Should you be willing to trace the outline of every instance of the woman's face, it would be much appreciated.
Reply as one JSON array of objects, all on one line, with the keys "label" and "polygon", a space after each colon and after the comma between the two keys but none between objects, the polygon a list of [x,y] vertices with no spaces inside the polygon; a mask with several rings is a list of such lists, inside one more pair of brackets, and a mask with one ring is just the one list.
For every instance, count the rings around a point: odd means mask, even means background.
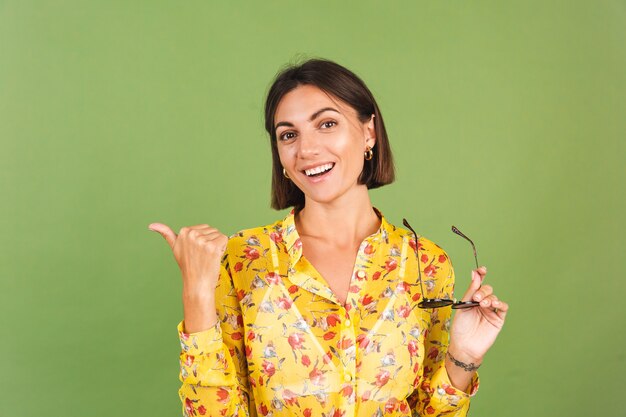
[{"label": "woman's face", "polygon": [[329,203],[357,187],[367,186],[356,184],[364,166],[364,153],[368,146],[374,147],[375,135],[373,116],[365,123],[360,122],[356,111],[349,105],[311,85],[301,85],[283,96],[277,107],[274,120],[277,142],[277,147],[281,163],[296,186],[305,194],[306,198],[321,203]]}]

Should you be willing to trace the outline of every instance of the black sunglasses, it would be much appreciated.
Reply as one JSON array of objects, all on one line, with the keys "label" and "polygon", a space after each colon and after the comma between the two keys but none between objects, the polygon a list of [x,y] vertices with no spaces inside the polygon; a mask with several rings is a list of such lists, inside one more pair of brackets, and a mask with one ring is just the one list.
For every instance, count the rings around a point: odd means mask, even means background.
[{"label": "black sunglasses", "polygon": [[[418,302],[418,307],[425,309],[445,307],[451,305],[453,309],[464,309],[479,306],[479,302],[471,301],[459,301],[446,298],[429,298],[425,297],[425,294],[421,274],[420,257],[417,250],[418,246],[418,238],[416,233],[405,218],[403,220],[403,224],[412,231],[415,237],[416,246],[415,251],[418,263],[418,278],[422,293],[422,301]],[[478,267],[477,255],[475,246],[471,239],[470,239],[457,228],[453,225],[451,231],[469,241],[473,249],[476,266],[477,269]]]}]

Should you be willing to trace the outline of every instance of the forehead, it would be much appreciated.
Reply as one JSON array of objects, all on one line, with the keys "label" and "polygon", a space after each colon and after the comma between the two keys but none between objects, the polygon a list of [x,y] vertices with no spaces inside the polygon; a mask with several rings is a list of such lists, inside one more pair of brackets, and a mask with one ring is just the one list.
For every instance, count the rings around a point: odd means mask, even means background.
[{"label": "forehead", "polygon": [[283,96],[276,109],[274,120],[275,123],[280,121],[301,122],[307,121],[311,114],[320,109],[326,107],[334,107],[346,116],[357,113],[347,103],[313,85],[301,85]]}]

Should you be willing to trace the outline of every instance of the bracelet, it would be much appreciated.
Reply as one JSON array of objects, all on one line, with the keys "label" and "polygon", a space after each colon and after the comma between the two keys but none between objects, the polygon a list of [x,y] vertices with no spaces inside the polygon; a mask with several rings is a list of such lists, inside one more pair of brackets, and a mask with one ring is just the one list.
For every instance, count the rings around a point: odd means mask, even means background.
[{"label": "bracelet", "polygon": [[447,354],[455,365],[465,370],[465,371],[470,372],[477,370],[480,366],[481,364],[477,365],[473,363],[467,364],[458,360],[455,358],[453,356],[448,350]]}]

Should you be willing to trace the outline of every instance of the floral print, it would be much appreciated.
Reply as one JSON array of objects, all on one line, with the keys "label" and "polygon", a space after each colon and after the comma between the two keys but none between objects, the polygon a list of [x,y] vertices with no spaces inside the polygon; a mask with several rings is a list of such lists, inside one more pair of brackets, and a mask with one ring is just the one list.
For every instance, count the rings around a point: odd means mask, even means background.
[{"label": "floral print", "polygon": [[182,350],[180,354],[180,395],[184,416],[292,416],[351,417],[467,415],[470,399],[478,388],[478,375],[474,376],[467,393],[452,387],[444,365],[451,319],[451,308],[421,310],[417,305],[422,296],[417,278],[417,256],[421,257],[425,290],[429,297],[451,296],[454,284],[454,271],[446,252],[430,240],[420,236],[417,246],[411,232],[388,223],[380,211],[374,208],[382,222],[379,230],[365,239],[359,248],[346,302],[342,305],[322,277],[302,254],[302,245],[295,227],[293,210],[283,219],[266,226],[244,230],[231,236],[223,260],[216,293],[219,322],[208,330],[190,334],[184,332],[184,321],[177,325]]}]

